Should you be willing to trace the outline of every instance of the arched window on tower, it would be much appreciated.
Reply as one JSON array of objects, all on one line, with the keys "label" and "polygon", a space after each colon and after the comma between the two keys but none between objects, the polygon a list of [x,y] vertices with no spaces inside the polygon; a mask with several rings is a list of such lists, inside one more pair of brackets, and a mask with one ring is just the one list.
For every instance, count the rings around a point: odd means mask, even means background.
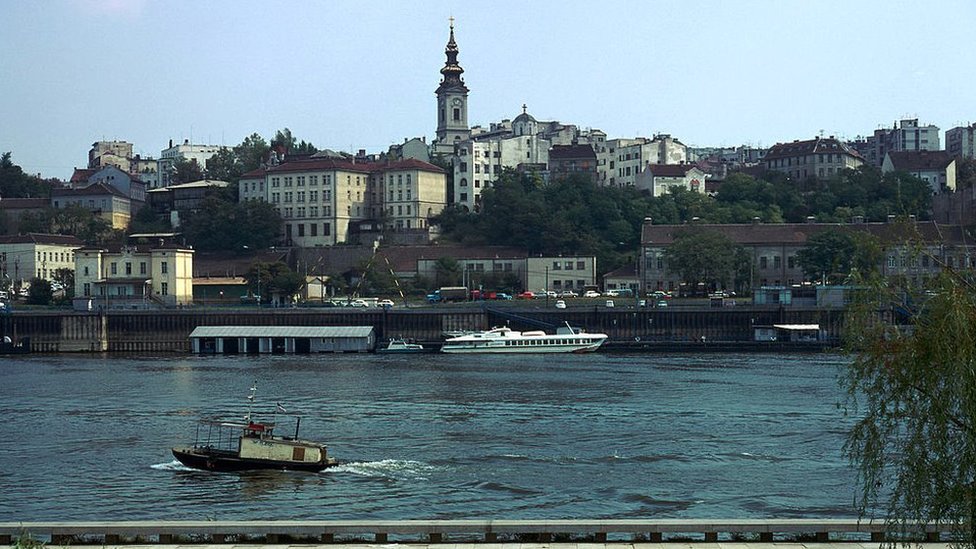
[{"label": "arched window on tower", "polygon": [[458,108],[454,108],[453,111],[453,120],[456,121],[460,121],[460,109]]}]

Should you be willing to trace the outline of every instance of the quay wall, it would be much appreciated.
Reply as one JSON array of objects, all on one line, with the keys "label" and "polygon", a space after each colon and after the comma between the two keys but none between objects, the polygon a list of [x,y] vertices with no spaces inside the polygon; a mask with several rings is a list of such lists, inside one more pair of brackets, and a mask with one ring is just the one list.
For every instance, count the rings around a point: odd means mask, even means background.
[{"label": "quay wall", "polygon": [[498,308],[464,305],[383,310],[374,308],[262,309],[221,308],[91,313],[60,311],[18,311],[0,316],[0,334],[17,340],[29,336],[32,352],[190,352],[189,334],[198,326],[374,326],[378,342],[393,337],[404,337],[435,346],[444,339],[443,332],[457,330],[482,330],[501,325],[523,330],[560,326],[566,322],[591,332],[608,333],[607,349],[675,350],[683,348],[698,349],[725,350],[788,349],[788,344],[771,345],[753,342],[753,327],[777,324],[819,324],[829,343],[838,341],[843,320],[843,310],[795,307],[674,308],[664,309],[581,307],[559,310],[534,307],[514,307]]}]

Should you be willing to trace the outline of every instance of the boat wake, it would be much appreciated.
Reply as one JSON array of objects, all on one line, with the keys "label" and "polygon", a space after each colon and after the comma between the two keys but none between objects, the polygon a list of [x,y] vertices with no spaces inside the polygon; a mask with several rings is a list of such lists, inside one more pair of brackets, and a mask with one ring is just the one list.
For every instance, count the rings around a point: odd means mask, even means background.
[{"label": "boat wake", "polygon": [[438,468],[429,464],[417,461],[385,459],[380,461],[343,463],[325,470],[324,473],[350,473],[362,476],[417,480],[428,480],[428,476]]},{"label": "boat wake", "polygon": [[151,469],[166,471],[197,471],[197,470],[186,466],[176,460],[170,462],[151,465]]}]

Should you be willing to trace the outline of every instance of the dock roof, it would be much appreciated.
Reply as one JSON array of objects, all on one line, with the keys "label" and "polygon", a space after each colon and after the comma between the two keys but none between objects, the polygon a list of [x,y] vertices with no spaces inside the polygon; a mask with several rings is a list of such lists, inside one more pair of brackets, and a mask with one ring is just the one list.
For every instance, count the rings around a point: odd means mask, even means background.
[{"label": "dock roof", "polygon": [[198,326],[190,334],[190,338],[242,337],[249,338],[264,338],[271,337],[286,338],[290,337],[305,338],[362,338],[369,337],[373,331],[373,326]]}]

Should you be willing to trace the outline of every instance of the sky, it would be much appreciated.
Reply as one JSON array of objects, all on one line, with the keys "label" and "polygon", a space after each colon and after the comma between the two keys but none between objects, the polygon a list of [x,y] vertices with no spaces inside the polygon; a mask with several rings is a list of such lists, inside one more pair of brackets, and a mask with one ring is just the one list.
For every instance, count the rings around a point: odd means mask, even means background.
[{"label": "sky", "polygon": [[518,115],[524,103],[533,117],[604,130],[613,139],[668,133],[690,146],[765,146],[824,134],[853,139],[907,117],[945,129],[976,122],[976,1],[831,0],[547,1],[346,0],[293,2],[238,0],[0,0],[0,148],[28,173],[67,179],[75,167],[84,167],[93,141],[128,140],[140,155],[157,157],[170,141],[234,146],[255,131],[269,140],[282,127],[320,148],[377,153],[410,137],[435,137],[435,92],[452,16],[465,80],[469,90],[469,121],[482,126]]}]

